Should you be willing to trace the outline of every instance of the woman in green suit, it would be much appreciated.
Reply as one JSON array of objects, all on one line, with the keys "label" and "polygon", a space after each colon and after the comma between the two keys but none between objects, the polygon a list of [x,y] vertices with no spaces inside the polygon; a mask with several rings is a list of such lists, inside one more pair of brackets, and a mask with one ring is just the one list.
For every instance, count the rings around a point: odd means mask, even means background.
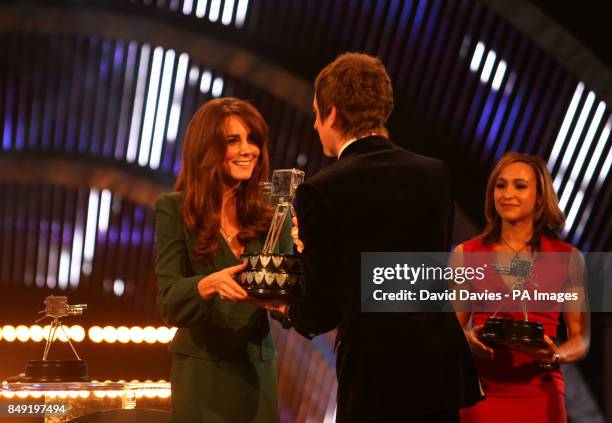
[{"label": "woman in green suit", "polygon": [[[171,375],[172,393],[172,413],[174,422],[277,422],[276,375],[275,350],[266,311],[248,303],[247,294],[233,277],[245,267],[238,261],[241,253],[260,251],[274,210],[259,196],[259,182],[268,180],[269,164],[267,149],[268,127],[258,111],[250,104],[234,98],[220,98],[208,102],[197,111],[188,126],[184,141],[182,166],[175,185],[175,192],[160,197],[156,203],[156,239],[157,251],[156,272],[159,282],[158,297],[164,321],[179,328],[170,346],[173,355]],[[284,250],[291,249],[291,235],[286,230],[282,242]]]}]

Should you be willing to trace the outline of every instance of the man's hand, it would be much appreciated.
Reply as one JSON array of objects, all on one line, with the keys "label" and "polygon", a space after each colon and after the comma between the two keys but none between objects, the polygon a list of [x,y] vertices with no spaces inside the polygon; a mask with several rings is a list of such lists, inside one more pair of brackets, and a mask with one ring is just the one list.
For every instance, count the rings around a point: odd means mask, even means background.
[{"label": "man's hand", "polygon": [[297,217],[293,217],[292,222],[293,226],[291,230],[291,235],[293,239],[293,241],[296,246],[298,253],[302,253],[304,246],[302,242],[299,238],[299,233],[298,222]]}]

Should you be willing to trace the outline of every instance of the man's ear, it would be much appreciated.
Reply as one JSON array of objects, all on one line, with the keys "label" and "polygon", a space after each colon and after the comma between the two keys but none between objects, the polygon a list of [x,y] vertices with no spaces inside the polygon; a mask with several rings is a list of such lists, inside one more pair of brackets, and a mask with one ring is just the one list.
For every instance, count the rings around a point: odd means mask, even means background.
[{"label": "man's ear", "polygon": [[336,111],[337,113],[335,106],[332,105],[330,111],[329,115],[327,116],[326,120],[329,120],[330,126],[333,127],[334,127],[336,120]]}]

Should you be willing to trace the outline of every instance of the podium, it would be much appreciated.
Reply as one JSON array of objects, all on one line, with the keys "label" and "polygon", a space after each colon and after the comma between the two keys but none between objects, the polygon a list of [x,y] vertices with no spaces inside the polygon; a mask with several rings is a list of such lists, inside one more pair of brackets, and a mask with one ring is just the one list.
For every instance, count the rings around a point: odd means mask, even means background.
[{"label": "podium", "polygon": [[[25,417],[37,417],[46,423],[63,423],[78,419],[75,423],[89,421],[103,421],[110,418],[117,422],[139,421],[139,415],[147,414],[151,416],[156,415],[155,420],[145,419],[152,422],[163,421],[165,412],[169,422],[170,402],[170,383],[165,381],[153,382],[149,381],[115,382],[108,381],[102,382],[94,381],[90,382],[75,382],[53,383],[3,382],[0,388],[0,416],[19,422]],[[123,412],[119,410],[144,410],[141,412]],[[51,413],[41,413],[42,405]],[[112,413],[108,410],[117,410]]]}]

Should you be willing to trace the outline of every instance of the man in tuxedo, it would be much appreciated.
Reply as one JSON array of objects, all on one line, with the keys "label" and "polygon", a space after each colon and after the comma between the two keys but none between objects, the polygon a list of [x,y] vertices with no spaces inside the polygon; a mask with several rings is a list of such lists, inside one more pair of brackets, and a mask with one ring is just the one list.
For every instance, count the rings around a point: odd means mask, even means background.
[{"label": "man in tuxedo", "polygon": [[407,151],[390,142],[385,125],[393,107],[393,95],[390,79],[380,59],[363,54],[347,53],[340,56],[320,72],[314,83],[315,94],[313,105],[315,116],[314,128],[318,133],[325,155],[339,159],[298,187],[295,203],[299,226],[299,237],[303,243],[303,262],[306,285],[305,296],[289,306],[286,312],[295,329],[308,338],[338,328],[336,344],[337,358],[338,395],[337,422],[458,422],[458,409],[473,404],[480,399],[479,383],[467,343],[454,313],[364,313],[360,311],[360,284],[361,252],[448,251],[454,211],[448,171],[442,162]]}]

